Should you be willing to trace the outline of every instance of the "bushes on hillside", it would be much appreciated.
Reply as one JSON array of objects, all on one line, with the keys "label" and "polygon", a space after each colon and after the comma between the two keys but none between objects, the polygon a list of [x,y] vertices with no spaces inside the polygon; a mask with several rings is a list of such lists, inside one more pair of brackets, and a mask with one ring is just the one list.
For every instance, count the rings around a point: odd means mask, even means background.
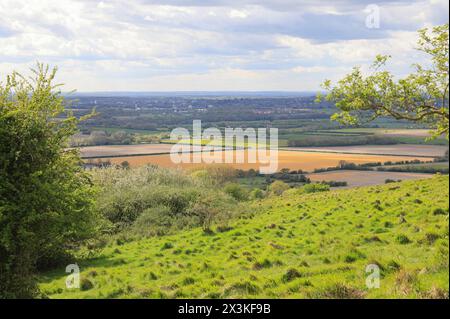
[{"label": "bushes on hillside", "polygon": [[248,191],[242,186],[236,183],[230,183],[226,185],[225,184],[224,191],[226,193],[235,199],[239,201],[244,201],[248,199],[249,197]]},{"label": "bushes on hillside", "polygon": [[207,229],[214,223],[223,223],[229,218],[224,218],[233,212],[237,204],[235,198],[240,199],[244,196],[241,190],[231,184],[223,190],[219,188],[211,187],[208,173],[201,177],[188,175],[185,171],[159,168],[154,166],[147,166],[134,169],[108,168],[91,170],[95,181],[101,189],[96,202],[96,208],[109,223],[109,232],[117,233],[125,229],[131,230],[136,234],[148,236],[165,234],[174,229],[179,229],[200,226]]},{"label": "bushes on hillside", "polygon": [[310,183],[312,184],[307,184],[302,187],[301,189],[302,189],[304,193],[312,193],[328,191],[330,190],[330,185],[322,183]]},{"label": "bushes on hillside", "polygon": [[265,192],[257,187],[250,192],[249,197],[251,199],[261,199],[265,197]]},{"label": "bushes on hillside", "polygon": [[274,182],[269,186],[269,193],[272,195],[279,196],[283,194],[283,192],[284,192],[290,188],[290,186],[286,183],[282,181],[278,181],[278,180]]}]

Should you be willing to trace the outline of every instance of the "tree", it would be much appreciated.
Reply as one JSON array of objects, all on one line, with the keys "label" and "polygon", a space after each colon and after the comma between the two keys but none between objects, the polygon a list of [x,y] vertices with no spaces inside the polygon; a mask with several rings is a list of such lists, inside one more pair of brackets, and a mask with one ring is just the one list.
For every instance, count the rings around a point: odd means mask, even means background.
[{"label": "tree", "polygon": [[238,183],[229,183],[224,186],[224,192],[226,193],[238,201],[244,201],[248,199],[248,191]]},{"label": "tree", "polygon": [[[402,79],[395,80],[393,74],[386,70],[382,70],[390,56],[378,55],[372,65],[373,73],[367,76],[364,75],[359,67],[355,67],[352,72],[339,81],[334,87],[329,79],[322,85],[328,92],[326,99],[334,102],[340,112],[333,115],[333,119],[345,124],[358,124],[365,120],[370,121],[379,117],[388,116],[400,120],[405,120],[428,125],[432,130],[433,138],[444,134],[449,135],[449,25],[436,26],[432,30],[426,29],[419,30],[418,50],[428,55],[430,59],[430,67],[414,64],[415,72]],[[322,98],[319,94],[318,98],[319,102]]]},{"label": "tree", "polygon": [[94,228],[93,215],[91,211],[93,188],[87,174],[82,168],[78,152],[74,150],[66,150],[68,140],[77,130],[78,119],[64,109],[65,100],[58,89],[59,85],[53,85],[56,69],[51,70],[39,63],[32,78],[26,78],[17,73],[9,75],[4,83],[0,83],[0,298],[27,298],[36,297],[39,293],[34,278],[37,265],[51,263],[66,250],[80,240],[89,236]]},{"label": "tree", "polygon": [[123,169],[129,169],[130,167],[130,165],[128,161],[122,161],[124,162],[120,162],[122,163],[120,164]]},{"label": "tree", "polygon": [[282,181],[278,181],[278,180],[274,182],[269,186],[269,191],[270,193],[275,195],[278,196],[282,195],[284,191],[288,190],[290,187],[288,184]]}]

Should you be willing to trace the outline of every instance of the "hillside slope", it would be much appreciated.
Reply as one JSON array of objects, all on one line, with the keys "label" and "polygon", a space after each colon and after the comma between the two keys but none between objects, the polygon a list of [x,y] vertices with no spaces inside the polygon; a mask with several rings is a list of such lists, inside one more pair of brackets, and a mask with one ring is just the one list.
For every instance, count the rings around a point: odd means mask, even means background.
[{"label": "hillside slope", "polygon": [[[232,222],[230,230],[205,235],[200,229],[183,232],[176,235],[148,239],[106,247],[98,258],[81,263],[82,289],[66,289],[64,269],[45,274],[41,279],[41,290],[51,298],[239,298],[348,298],[401,297],[448,298],[449,280],[448,200],[449,184],[448,175],[425,180],[395,183],[374,187],[368,187],[297,196],[291,195],[254,202],[254,215]],[[381,269],[381,284],[379,289],[367,289],[365,268],[369,264],[377,264]]]}]

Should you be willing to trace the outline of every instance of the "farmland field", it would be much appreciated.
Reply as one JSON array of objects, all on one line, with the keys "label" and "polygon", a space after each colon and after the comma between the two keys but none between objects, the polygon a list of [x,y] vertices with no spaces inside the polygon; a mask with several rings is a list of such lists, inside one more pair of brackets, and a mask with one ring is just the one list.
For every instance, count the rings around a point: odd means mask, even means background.
[{"label": "farmland field", "polygon": [[425,145],[403,144],[397,144],[393,145],[371,145],[349,146],[320,147],[294,147],[286,148],[286,150],[297,151],[325,152],[336,153],[363,154],[386,155],[411,156],[438,157],[442,157],[448,149],[448,146],[436,145]]},{"label": "farmland field", "polygon": [[334,171],[318,173],[308,174],[308,176],[311,180],[316,182],[327,181],[345,181],[349,184],[345,187],[355,187],[373,185],[381,184],[385,183],[385,179],[398,180],[412,180],[429,178],[433,176],[433,174],[411,173],[395,172],[373,171],[338,170],[340,171]]},{"label": "farmland field", "polygon": [[[448,272],[448,176],[442,176],[423,180],[304,195],[289,195],[267,199],[250,204],[249,211],[245,217],[231,222],[227,231],[217,231],[206,234],[199,228],[168,236],[151,238],[125,243],[110,244],[95,258],[80,261],[81,281],[91,283],[85,289],[67,289],[65,285],[66,275],[64,268],[45,273],[40,278],[40,288],[50,298],[342,298],[448,298],[449,281]],[[380,289],[369,289],[366,285],[366,266],[375,263],[381,270]]]},{"label": "farmland field", "polygon": [[355,129],[342,129],[338,130],[341,132],[354,133],[360,132],[358,133],[366,133],[391,135],[402,136],[408,136],[429,137],[431,132],[427,129],[406,129],[394,128],[390,129],[386,128],[357,128]]},{"label": "farmland field", "polygon": [[138,145],[109,145],[95,146],[81,147],[80,149],[81,157],[84,158],[103,157],[108,156],[120,156],[136,154],[170,153],[172,145],[164,144],[142,144]]},{"label": "farmland field", "polygon": [[[426,158],[422,157],[418,158],[401,156],[390,156],[368,155],[327,153],[291,151],[279,151],[278,162],[278,169],[286,168],[298,170],[311,171],[315,169],[337,166],[340,161],[345,161],[359,164],[373,162],[401,161],[408,160],[417,159],[425,161],[430,161],[434,159],[430,157]],[[148,156],[120,157],[115,157],[107,158],[114,164],[119,164],[126,161],[133,167],[149,164],[155,164],[164,167],[174,167],[191,168],[197,166],[202,166],[206,164],[195,164],[191,163],[175,164],[171,161],[170,155],[150,155]],[[246,163],[234,163],[229,165],[235,168],[247,170],[251,168],[256,169],[260,168],[261,164],[257,163]],[[238,150],[234,155],[244,152],[245,159],[247,158],[246,151]],[[264,163],[262,166],[266,166]]]}]

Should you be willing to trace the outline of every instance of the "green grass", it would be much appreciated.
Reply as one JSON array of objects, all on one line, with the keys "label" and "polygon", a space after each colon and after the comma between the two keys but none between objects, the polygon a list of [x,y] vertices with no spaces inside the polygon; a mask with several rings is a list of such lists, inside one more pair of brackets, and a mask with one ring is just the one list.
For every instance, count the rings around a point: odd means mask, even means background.
[{"label": "green grass", "polygon": [[[120,245],[112,244],[104,248],[96,258],[79,262],[84,290],[66,289],[64,268],[43,274],[40,279],[40,289],[51,298],[317,298],[383,298],[448,297],[449,281],[449,246],[448,201],[449,181],[447,175],[424,180],[312,194],[274,197],[250,204],[252,213],[230,223],[231,230],[206,234],[199,229],[181,232],[175,235],[138,240]],[[382,273],[381,288],[367,289],[365,268],[369,264],[379,264]]]}]

